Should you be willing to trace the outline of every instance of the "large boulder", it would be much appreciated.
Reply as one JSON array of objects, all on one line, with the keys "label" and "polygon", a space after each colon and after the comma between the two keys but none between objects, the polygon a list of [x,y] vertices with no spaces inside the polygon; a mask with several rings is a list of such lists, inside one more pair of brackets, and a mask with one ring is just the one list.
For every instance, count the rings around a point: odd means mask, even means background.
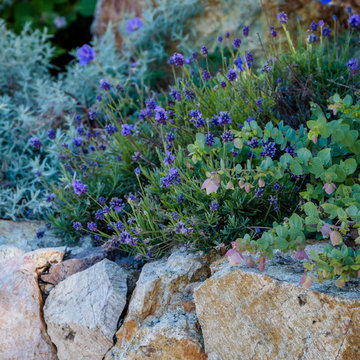
[{"label": "large boulder", "polygon": [[44,315],[50,337],[57,348],[59,360],[75,359],[80,360],[97,360],[102,359],[106,352],[113,344],[113,336],[117,329],[117,324],[126,304],[127,288],[127,273],[122,268],[112,261],[105,259],[89,268],[70,276],[56,286],[49,294],[44,309]]},{"label": "large boulder", "polygon": [[22,250],[15,246],[9,245],[0,245],[0,262],[11,258],[23,255],[25,253],[24,250]]},{"label": "large boulder", "polygon": [[201,253],[190,253],[184,250],[176,250],[167,259],[163,259],[149,263],[144,266],[130,301],[127,314],[123,324],[116,334],[117,340],[116,344],[106,355],[105,360],[129,360],[142,359],[149,356],[153,359],[186,360],[205,359],[201,334],[195,314],[193,301],[193,289],[209,276],[211,256],[205,256]]},{"label": "large boulder", "polygon": [[4,261],[0,262],[0,359],[13,360],[21,359],[32,360],[57,360],[56,350],[47,334],[42,312],[42,299],[37,282],[38,274],[45,265],[57,261],[61,261],[64,255],[63,250],[51,249],[42,249],[20,256],[12,257]]},{"label": "large boulder", "polygon": [[208,360],[272,359],[351,360],[360,358],[360,297],[359,286],[341,290],[329,284],[323,285],[315,284],[312,291],[298,286],[301,275],[301,266],[295,262],[288,265],[281,265],[272,261],[261,274],[258,270],[244,267],[231,267],[227,261],[213,267],[214,274],[196,289],[194,295],[197,315],[202,329]]}]

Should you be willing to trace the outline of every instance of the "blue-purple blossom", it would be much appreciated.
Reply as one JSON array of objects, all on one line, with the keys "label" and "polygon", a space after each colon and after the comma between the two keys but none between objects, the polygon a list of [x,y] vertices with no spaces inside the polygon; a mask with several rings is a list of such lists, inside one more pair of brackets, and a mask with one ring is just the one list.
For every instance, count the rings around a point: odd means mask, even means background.
[{"label": "blue-purple blossom", "polygon": [[177,197],[177,201],[180,205],[185,199],[185,198],[183,194],[181,194]]},{"label": "blue-purple blossom", "polygon": [[209,55],[208,54],[208,50],[206,46],[202,46],[200,51],[203,56]]},{"label": "blue-purple blossom", "polygon": [[74,179],[72,185],[75,193],[79,196],[87,192],[87,185],[83,184],[80,180]]},{"label": "blue-purple blossom", "polygon": [[277,36],[277,32],[273,26],[270,27],[270,32],[272,36],[272,37],[276,37]]},{"label": "blue-purple blossom", "polygon": [[228,112],[221,111],[219,114],[219,116],[217,118],[218,124],[224,126],[224,125],[228,125],[232,123],[232,121],[233,121]]},{"label": "blue-purple blossom", "polygon": [[273,188],[274,188],[275,191],[278,191],[280,189],[280,185],[278,184],[274,184]]},{"label": "blue-purple blossom", "polygon": [[110,200],[110,204],[111,208],[118,212],[121,212],[123,210],[124,204],[122,200],[116,197],[115,197]]},{"label": "blue-purple blossom", "polygon": [[142,21],[139,17],[135,17],[134,19],[131,19],[127,21],[126,26],[126,30],[128,33],[132,33],[138,30],[143,26],[143,22]]},{"label": "blue-purple blossom", "polygon": [[322,28],[325,24],[326,23],[322,20],[321,19],[318,23],[318,26]]},{"label": "blue-purple blossom", "polygon": [[350,25],[350,27],[355,28],[359,27],[360,21],[360,16],[358,14],[354,14],[349,18],[348,22]]},{"label": "blue-purple blossom", "polygon": [[284,12],[282,12],[277,15],[277,16],[281,24],[283,25],[287,24],[288,20],[288,17],[286,13]]},{"label": "blue-purple blossom", "polygon": [[285,152],[289,154],[293,157],[297,156],[296,155],[296,153],[294,147],[293,147],[290,145],[285,148]]},{"label": "blue-purple blossom", "polygon": [[74,222],[73,224],[73,228],[77,230],[81,230],[82,228],[82,224],[81,226],[80,222]]},{"label": "blue-purple blossom", "polygon": [[267,141],[269,142],[263,143],[263,152],[261,152],[261,156],[263,157],[267,157],[274,158],[276,153],[276,146],[275,142]]},{"label": "blue-purple blossom", "polygon": [[259,143],[259,141],[257,137],[253,137],[250,141],[249,139],[247,143],[252,149],[253,147],[253,149],[258,147]]},{"label": "blue-purple blossom", "polygon": [[225,143],[227,143],[233,140],[234,136],[232,132],[230,131],[226,131],[222,136],[222,141]]},{"label": "blue-purple blossom", "polygon": [[316,35],[314,34],[310,34],[309,38],[308,39],[308,40],[310,44],[313,43],[317,42],[318,39]]},{"label": "blue-purple blossom", "polygon": [[243,29],[243,34],[246,38],[249,34],[249,27],[248,26],[244,26]]},{"label": "blue-purple blossom", "polygon": [[235,40],[234,38],[233,44],[236,49],[239,49],[241,44],[241,40],[240,38],[236,38]]},{"label": "blue-purple blossom", "polygon": [[328,25],[326,28],[325,26],[322,30],[322,35],[325,37],[329,37],[331,35],[331,31],[332,31],[330,27]]},{"label": "blue-purple blossom", "polygon": [[181,101],[182,99],[181,93],[175,89],[174,88],[170,90],[170,95],[173,100],[177,101]]},{"label": "blue-purple blossom", "polygon": [[221,85],[222,88],[225,88],[227,85],[225,81],[221,81],[220,85]]},{"label": "blue-purple blossom", "polygon": [[208,81],[210,78],[211,77],[209,73],[206,69],[202,69],[201,74],[204,81]]},{"label": "blue-purple blossom", "polygon": [[106,201],[105,197],[100,196],[98,200],[98,201],[100,205],[104,205]]},{"label": "blue-purple blossom", "polygon": [[174,163],[175,158],[171,153],[170,151],[166,151],[165,153],[164,162],[163,160],[164,165],[170,165]]},{"label": "blue-purple blossom", "polygon": [[141,171],[139,167],[137,167],[136,169],[135,167],[134,173],[139,176],[141,173]]},{"label": "blue-purple blossom", "polygon": [[174,53],[174,54],[171,59],[174,64],[179,67],[183,66],[184,64],[184,58],[182,54],[178,53]]},{"label": "blue-purple blossom", "polygon": [[108,79],[101,79],[100,82],[100,86],[103,90],[108,91],[111,89],[111,85]]},{"label": "blue-purple blossom", "polygon": [[96,120],[98,116],[97,112],[95,111],[89,111],[88,116],[89,114],[89,119],[92,120]]},{"label": "blue-purple blossom", "polygon": [[112,135],[117,132],[118,132],[118,128],[115,126],[111,124],[109,124],[105,126],[105,129],[108,135]]},{"label": "blue-purple blossom", "polygon": [[37,137],[31,137],[29,141],[31,146],[38,150],[43,146],[43,145],[39,138]]},{"label": "blue-purple blossom", "polygon": [[356,73],[359,68],[359,63],[357,59],[351,59],[346,65],[351,71],[352,69],[353,74],[357,74]]},{"label": "blue-purple blossom", "polygon": [[264,188],[258,188],[256,189],[255,190],[255,196],[259,198],[263,196],[264,190]]},{"label": "blue-purple blossom", "polygon": [[47,195],[46,200],[48,202],[53,202],[55,200],[55,196],[52,192],[52,194]]},{"label": "blue-purple blossom", "polygon": [[162,124],[165,125],[168,118],[167,111],[161,107],[159,106],[157,106],[155,110],[155,120],[156,120],[158,125]]},{"label": "blue-purple blossom", "polygon": [[228,72],[227,77],[230,82],[234,81],[234,79],[235,81],[237,77],[237,73],[235,69],[230,69]]},{"label": "blue-purple blossom", "polygon": [[158,106],[157,105],[154,99],[152,98],[148,98],[150,99],[145,100],[145,104],[147,109],[150,110],[156,110],[154,109]]},{"label": "blue-purple blossom", "polygon": [[73,139],[73,143],[75,147],[80,147],[82,143],[82,138],[78,137],[77,137]]},{"label": "blue-purple blossom", "polygon": [[99,220],[103,220],[104,218],[104,212],[102,210],[98,210],[95,214],[96,219]]},{"label": "blue-purple blossom", "polygon": [[122,126],[121,135],[124,136],[128,137],[132,135],[133,134],[134,126],[133,124],[123,124]]},{"label": "blue-purple blossom", "polygon": [[172,220],[175,221],[179,220],[180,216],[177,212],[172,212],[171,217]]},{"label": "blue-purple blossom", "polygon": [[97,229],[97,225],[93,222],[88,222],[87,225],[88,229],[93,232],[95,232],[99,229]]},{"label": "blue-purple blossom", "polygon": [[177,183],[180,183],[181,181],[180,175],[177,168],[173,167],[174,168],[169,169],[168,174],[163,177],[160,179],[161,183],[161,187],[165,188]]},{"label": "blue-purple blossom", "polygon": [[218,36],[218,42],[222,42],[223,41],[223,37],[222,36]]},{"label": "blue-purple blossom", "polygon": [[313,21],[310,26],[310,30],[313,32],[315,32],[317,30],[318,26],[318,24],[314,21]]},{"label": "blue-purple blossom", "polygon": [[210,211],[214,212],[218,210],[219,205],[217,201],[216,202],[215,200],[211,202],[209,206],[210,210]]},{"label": "blue-purple blossom", "polygon": [[166,141],[168,141],[170,143],[174,141],[175,140],[175,136],[173,132],[171,131],[168,133],[167,133],[165,137]]},{"label": "blue-purple blossom", "polygon": [[133,161],[138,162],[140,161],[141,157],[140,153],[138,152],[134,152],[133,156],[132,157]]},{"label": "blue-purple blossom", "polygon": [[199,55],[195,52],[192,53],[192,58],[195,60],[197,60],[198,56]]},{"label": "blue-purple blossom", "polygon": [[54,140],[56,137],[56,131],[52,129],[48,131],[48,138],[52,140]]},{"label": "blue-purple blossom", "polygon": [[213,146],[215,142],[213,134],[210,131],[205,137],[205,144],[208,146]]},{"label": "blue-purple blossom", "polygon": [[90,46],[86,44],[85,44],[77,50],[77,53],[76,53],[79,60],[80,65],[83,66],[87,65],[89,62],[95,60],[96,56],[96,54],[93,48]]},{"label": "blue-purple blossom", "polygon": [[116,222],[115,225],[116,230],[120,231],[124,229],[124,224],[121,222]]}]

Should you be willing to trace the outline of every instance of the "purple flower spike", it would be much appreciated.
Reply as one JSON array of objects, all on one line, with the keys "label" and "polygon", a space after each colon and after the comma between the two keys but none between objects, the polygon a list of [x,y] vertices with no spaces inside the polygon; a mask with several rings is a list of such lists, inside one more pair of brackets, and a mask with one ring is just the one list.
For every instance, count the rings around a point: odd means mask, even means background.
[{"label": "purple flower spike", "polygon": [[72,185],[76,194],[79,196],[87,192],[87,185],[84,184],[80,181],[76,179],[74,179]]}]

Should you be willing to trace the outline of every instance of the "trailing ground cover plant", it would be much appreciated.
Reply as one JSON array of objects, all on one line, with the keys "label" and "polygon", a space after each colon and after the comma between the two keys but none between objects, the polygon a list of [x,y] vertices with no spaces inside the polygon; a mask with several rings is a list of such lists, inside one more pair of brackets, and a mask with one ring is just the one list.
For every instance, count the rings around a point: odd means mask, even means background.
[{"label": "trailing ground cover plant", "polygon": [[[336,285],[341,285],[358,275],[359,267],[358,237],[357,168],[359,147],[358,61],[350,33],[347,41],[336,43],[337,25],[324,35],[325,23],[313,24],[303,41],[293,42],[286,30],[287,15],[282,13],[279,20],[287,38],[287,47],[272,48],[271,57],[256,71],[257,60],[246,49],[246,35],[252,29],[244,29],[243,39],[226,34],[219,39],[219,50],[225,62],[218,68],[210,62],[208,49],[204,45],[198,53],[184,55],[176,52],[169,61],[174,70],[175,82],[166,95],[141,98],[138,104],[126,102],[127,112],[119,116],[111,97],[103,103],[106,115],[101,132],[109,135],[108,145],[116,151],[123,144],[140,149],[140,162],[132,172],[138,182],[138,192],[119,197],[108,196],[105,192],[92,195],[92,177],[80,177],[80,170],[67,179],[74,197],[94,205],[88,219],[73,219],[72,228],[93,234],[98,239],[148,259],[161,256],[175,243],[181,242],[194,249],[209,250],[233,245],[227,254],[233,264],[245,260],[248,266],[263,269],[267,259],[272,258],[274,249],[295,250],[297,259],[307,259],[304,249],[307,238],[330,239],[324,253],[312,256],[305,265],[308,271],[301,280],[308,287],[317,274],[316,281],[336,278]],[[297,94],[290,94],[290,100],[278,99],[295,84],[304,84],[293,70],[294,62],[304,80],[314,77],[316,86],[302,88],[312,96],[305,96],[301,103],[296,103]],[[359,24],[353,14],[349,20],[349,32],[357,32]],[[279,116],[289,107],[293,118]],[[271,28],[272,35],[276,41],[279,29]],[[230,57],[225,56],[225,46],[229,46]],[[316,42],[314,37],[320,28],[321,34]],[[99,157],[100,170],[103,159]],[[105,91],[109,94],[104,78]]]}]

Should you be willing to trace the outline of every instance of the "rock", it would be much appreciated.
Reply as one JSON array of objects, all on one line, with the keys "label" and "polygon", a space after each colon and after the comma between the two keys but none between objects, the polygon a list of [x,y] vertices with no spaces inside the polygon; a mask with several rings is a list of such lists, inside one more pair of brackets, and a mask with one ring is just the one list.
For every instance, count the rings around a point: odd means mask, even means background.
[{"label": "rock", "polygon": [[[19,256],[0,262],[0,359],[9,360],[25,359],[28,360],[57,360],[56,350],[46,332],[46,327],[43,320],[42,309],[42,299],[37,282],[37,276],[38,266],[42,267],[46,261],[55,261],[54,252],[48,252],[49,259],[45,261],[45,253]],[[58,259],[62,258],[58,254]]]},{"label": "rock", "polygon": [[[185,360],[204,359],[204,355],[200,331],[195,317],[193,303],[191,306],[193,289],[202,281],[208,277],[211,258],[200,253],[192,253],[182,250],[177,250],[166,259],[163,259],[146,264],[143,268],[132,295],[124,323],[116,334],[117,343],[106,355],[105,360],[118,359],[139,359],[144,358],[144,353],[151,354],[151,359],[181,359]],[[180,319],[178,323],[170,319]]]},{"label": "rock", "polygon": [[38,273],[53,264],[59,263],[63,260],[65,252],[65,247],[58,248],[43,248],[32,251],[24,254],[24,259],[29,259],[33,260],[38,270]]},{"label": "rock", "polygon": [[74,274],[84,270],[92,266],[106,257],[106,253],[102,247],[98,247],[83,251],[84,252],[80,253],[74,258],[69,259],[51,266],[48,272],[41,275],[40,279],[44,282],[49,284],[56,285],[70,276]]},{"label": "rock", "polygon": [[170,310],[160,317],[153,316],[149,316],[135,334],[130,346],[127,349],[125,353],[117,347],[112,348],[108,353],[105,359],[109,360],[113,359],[140,360],[148,358],[152,360],[204,360],[208,358],[203,351],[202,339],[199,330],[195,312],[190,312],[175,310]]},{"label": "rock", "polygon": [[62,239],[54,235],[45,222],[37,221],[22,221],[0,220],[0,245],[10,245],[15,246],[25,251],[29,251],[43,247],[57,247],[62,245]]},{"label": "rock", "polygon": [[106,259],[89,268],[73,275],[58,284],[50,293],[44,308],[44,315],[50,337],[57,348],[59,360],[66,360],[71,359],[82,360],[102,359],[105,353],[113,344],[113,336],[117,329],[118,320],[126,304],[127,287],[126,283],[127,275],[125,271],[116,264]]},{"label": "rock", "polygon": [[14,246],[10,245],[0,245],[0,262],[14,257],[21,256],[25,253],[24,251]]},{"label": "rock", "polygon": [[244,267],[232,267],[226,262],[221,266],[214,267],[215,273],[197,288],[194,295],[197,315],[202,329],[206,351],[209,360],[262,359],[283,359],[340,360],[360,359],[360,286],[344,290],[338,289],[329,284],[321,285],[317,284],[313,285],[313,290],[307,290],[298,286],[301,275],[294,270],[295,265],[280,265],[270,262],[263,273],[255,269],[248,269]]}]

